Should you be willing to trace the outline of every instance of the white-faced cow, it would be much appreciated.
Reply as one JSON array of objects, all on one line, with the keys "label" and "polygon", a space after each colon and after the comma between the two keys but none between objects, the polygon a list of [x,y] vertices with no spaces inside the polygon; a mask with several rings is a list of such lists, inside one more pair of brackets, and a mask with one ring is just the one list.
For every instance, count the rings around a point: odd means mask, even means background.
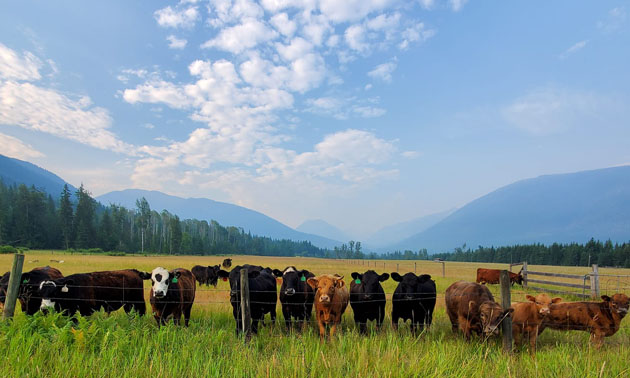
[{"label": "white-faced cow", "polygon": [[[63,274],[57,269],[49,266],[35,268],[29,272],[22,273],[18,294],[18,299],[20,303],[22,311],[28,315],[33,315],[40,310],[41,300],[41,296],[39,296],[38,291],[41,282],[51,280],[62,278]],[[6,272],[0,280],[0,302],[4,304],[8,288],[8,284],[10,276],[10,272]]]},{"label": "white-faced cow", "polygon": [[282,284],[280,290],[280,300],[285,323],[288,330],[292,329],[295,322],[301,323],[303,327],[311,318],[314,296],[314,290],[307,283],[308,278],[316,276],[307,270],[298,270],[295,266],[290,266],[281,271],[277,269],[273,269],[273,274],[277,277],[282,278]]},{"label": "white-faced cow", "polygon": [[397,330],[399,319],[401,319],[405,322],[410,319],[411,332],[415,335],[418,331],[422,331],[424,327],[429,327],[431,324],[436,301],[436,287],[435,283],[428,274],[423,274],[419,276],[413,273],[407,273],[403,276],[396,272],[392,272],[391,276],[393,280],[399,283],[393,294],[392,301],[392,326]]},{"label": "white-faced cow", "polygon": [[385,314],[386,297],[381,283],[387,280],[390,276],[388,273],[378,274],[373,270],[369,270],[364,273],[353,272],[351,275],[353,279],[350,284],[350,304],[353,310],[355,323],[359,326],[359,331],[366,334],[367,328],[367,322],[371,320],[376,321],[377,328],[380,328],[383,322]]},{"label": "white-faced cow", "polygon": [[229,272],[222,270],[219,271],[219,277],[224,278],[229,278],[230,290],[230,299],[233,309],[233,314],[236,324],[236,333],[238,334],[243,331],[241,317],[241,294],[240,271],[245,268],[248,273],[248,279],[251,320],[252,320],[251,329],[252,333],[256,334],[258,330],[258,322],[264,320],[265,314],[270,313],[272,322],[275,322],[276,316],[277,291],[276,280],[271,269],[246,264],[242,266],[236,266]]},{"label": "white-faced cow", "polygon": [[53,308],[59,312],[63,312],[73,316],[77,311],[83,316],[87,316],[101,309],[108,313],[123,308],[127,312],[134,310],[141,315],[145,315],[146,307],[143,292],[143,280],[140,272],[134,269],[109,271],[86,273],[80,273],[57,279],[44,281],[40,283],[38,295],[42,297],[41,308],[44,313]]},{"label": "white-faced cow", "polygon": [[187,269],[180,268],[169,271],[161,267],[157,267],[150,273],[143,273],[143,279],[151,279],[152,285],[150,295],[150,301],[154,317],[159,326],[166,324],[167,321],[171,316],[175,325],[179,325],[182,316],[184,317],[185,327],[189,325],[190,316],[195,296],[196,288],[194,275]]}]

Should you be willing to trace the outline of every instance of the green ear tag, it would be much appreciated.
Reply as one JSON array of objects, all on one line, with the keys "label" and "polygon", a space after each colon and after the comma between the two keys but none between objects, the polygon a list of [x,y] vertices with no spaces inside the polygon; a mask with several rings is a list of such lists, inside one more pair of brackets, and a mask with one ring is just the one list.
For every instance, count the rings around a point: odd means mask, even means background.
[{"label": "green ear tag", "polygon": [[306,277],[304,276],[302,276],[301,279],[301,281],[306,281]]},{"label": "green ear tag", "polygon": [[175,276],[172,280],[172,283],[177,283],[178,281],[178,280]]},{"label": "green ear tag", "polygon": [[361,284],[361,280],[360,279],[356,279],[355,282],[357,284]]},{"label": "green ear tag", "polygon": [[28,279],[24,279],[23,281],[23,285],[24,284],[28,283]]}]

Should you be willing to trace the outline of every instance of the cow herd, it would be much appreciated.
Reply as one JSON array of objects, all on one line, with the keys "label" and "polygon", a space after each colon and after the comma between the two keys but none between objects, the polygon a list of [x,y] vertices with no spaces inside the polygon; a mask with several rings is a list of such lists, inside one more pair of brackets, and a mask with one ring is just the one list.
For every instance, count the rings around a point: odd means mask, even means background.
[{"label": "cow herd", "polygon": [[[381,283],[390,279],[398,283],[392,297],[392,328],[397,331],[400,320],[409,321],[412,333],[416,334],[431,325],[437,297],[435,281],[427,274],[378,273],[371,269],[363,273],[353,272],[349,286],[341,275],[333,274],[316,275],[310,271],[290,266],[282,270],[248,264],[235,266],[231,271],[224,270],[231,267],[231,259],[226,259],[221,266],[195,266],[190,270],[182,268],[170,270],[159,267],[148,273],[134,269],[74,274],[65,277],[55,267],[41,267],[22,274],[18,296],[23,312],[31,316],[39,311],[46,313],[51,309],[73,315],[77,312],[84,317],[102,309],[108,313],[122,308],[128,313],[132,311],[145,315],[144,280],[151,280],[150,299],[152,313],[158,325],[164,325],[171,317],[176,326],[184,317],[184,324],[188,326],[196,291],[196,284],[217,286],[218,280],[229,281],[229,295],[235,321],[237,334],[243,331],[241,317],[241,271],[246,270],[248,283],[252,333],[256,334],[267,313],[275,323],[278,296],[277,281],[281,279],[279,298],[287,330],[305,327],[311,320],[313,309],[321,340],[334,334],[348,305],[352,307],[355,322],[360,333],[366,333],[368,321],[374,321],[376,329],[380,329],[384,321],[387,299]],[[508,317],[512,318],[514,339],[518,346],[524,339],[528,340],[531,353],[535,352],[537,336],[546,328],[561,330],[580,330],[589,332],[594,346],[601,346],[603,339],[616,333],[629,308],[630,300],[625,294],[602,295],[602,302],[563,302],[561,298],[551,298],[545,294],[527,295],[527,301],[515,303],[504,309],[495,299],[485,284],[497,282],[497,271],[480,268],[477,273],[477,283],[462,281],[454,282],[445,291],[446,312],[454,332],[461,332],[466,340],[471,340],[473,333],[484,339],[500,334],[502,321]],[[6,272],[0,280],[0,302],[4,303],[10,274]],[[522,276],[514,273],[513,282],[522,283]]]}]

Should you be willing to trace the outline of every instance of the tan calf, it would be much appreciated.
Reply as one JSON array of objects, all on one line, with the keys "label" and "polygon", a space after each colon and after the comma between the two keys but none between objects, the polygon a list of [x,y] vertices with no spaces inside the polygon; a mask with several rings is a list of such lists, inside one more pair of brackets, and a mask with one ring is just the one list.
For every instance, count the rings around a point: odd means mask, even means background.
[{"label": "tan calf", "polygon": [[330,336],[334,335],[337,324],[341,323],[341,318],[349,302],[349,293],[342,276],[326,274],[315,277],[308,278],[307,283],[316,291],[315,295],[314,304],[321,340],[325,339],[326,329],[326,325],[330,325]]},{"label": "tan calf", "polygon": [[538,334],[544,319],[550,312],[549,306],[553,303],[558,303],[563,299],[557,298],[551,299],[548,295],[543,293],[536,296],[527,295],[528,302],[523,302],[513,303],[511,308],[514,310],[512,314],[512,324],[513,336],[516,346],[520,346],[522,342],[522,336],[529,337],[530,349],[530,353],[534,355],[536,348],[536,343]]}]

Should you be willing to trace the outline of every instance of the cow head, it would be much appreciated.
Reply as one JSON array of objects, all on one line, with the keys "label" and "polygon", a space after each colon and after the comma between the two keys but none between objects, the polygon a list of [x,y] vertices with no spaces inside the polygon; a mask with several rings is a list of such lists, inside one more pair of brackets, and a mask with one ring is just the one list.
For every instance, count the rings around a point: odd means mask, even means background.
[{"label": "cow head", "polygon": [[331,304],[333,300],[336,288],[341,288],[346,284],[343,280],[343,276],[335,275],[323,275],[318,277],[312,277],[307,280],[308,285],[316,291],[315,298],[319,298],[319,302],[323,304]]},{"label": "cow head", "polygon": [[[243,269],[247,269],[247,267],[238,266],[229,272],[222,270],[218,270],[217,274],[219,278],[225,278],[229,280],[230,288],[230,298],[231,302],[236,302],[240,301],[240,271]],[[248,278],[250,279],[255,278],[261,274],[259,270],[248,270]]]},{"label": "cow head", "polygon": [[[152,288],[153,296],[158,299],[164,298],[167,294],[169,287],[172,283],[176,283],[181,274],[180,272],[170,272],[164,268],[160,267],[156,267],[151,273],[150,278],[152,282]],[[143,277],[147,277],[144,274]]]},{"label": "cow head", "polygon": [[537,313],[542,317],[546,316],[551,312],[549,306],[553,303],[559,303],[563,299],[558,297],[551,299],[547,294],[543,293],[538,295],[535,297],[530,295],[526,295],[526,297],[529,301],[534,303],[536,307]]},{"label": "cow head", "polygon": [[218,277],[219,279],[218,273],[221,269],[220,270],[220,265],[216,265],[212,266],[208,266],[207,269],[207,280],[206,284],[209,285],[216,287],[218,282]]},{"label": "cow head", "polygon": [[300,289],[301,283],[306,280],[311,273],[307,270],[298,270],[294,266],[290,266],[281,271],[275,268],[273,271],[274,276],[282,278],[283,282],[283,293],[288,296],[291,296],[298,292],[302,291],[304,289]]},{"label": "cow head", "polygon": [[399,282],[398,287],[401,290],[399,291],[404,297],[404,299],[409,300],[420,299],[420,286],[432,278],[430,275],[424,274],[418,276],[413,273],[407,273],[403,276],[401,276],[396,272],[392,272],[391,276],[394,281]]},{"label": "cow head", "polygon": [[[482,332],[485,337],[489,337],[494,335],[498,335],[500,330],[499,327],[504,318],[508,316],[515,309],[511,308],[505,310],[497,303],[493,301],[486,301],[481,304],[478,309]],[[470,313],[474,313],[475,302],[470,300],[469,305]]]},{"label": "cow head", "polygon": [[42,299],[40,309],[44,314],[53,309],[60,310],[59,303],[61,301],[71,298],[75,290],[77,290],[75,286],[73,288],[74,280],[70,279],[61,279],[53,281],[49,280],[41,282],[39,286],[39,295]]},{"label": "cow head", "polygon": [[232,264],[232,260],[231,258],[228,258],[224,259],[224,260],[222,264],[224,268],[230,268]]},{"label": "cow head", "polygon": [[602,300],[608,304],[612,311],[618,314],[623,318],[628,312],[630,303],[630,299],[624,294],[619,293],[613,295],[612,298],[606,295],[601,296]]},{"label": "cow head", "polygon": [[351,274],[354,283],[358,285],[362,285],[364,289],[359,298],[359,300],[370,300],[374,295],[382,292],[382,287],[380,283],[385,281],[389,279],[390,275],[388,273],[378,274],[373,270],[369,270],[362,274],[355,272]]}]

